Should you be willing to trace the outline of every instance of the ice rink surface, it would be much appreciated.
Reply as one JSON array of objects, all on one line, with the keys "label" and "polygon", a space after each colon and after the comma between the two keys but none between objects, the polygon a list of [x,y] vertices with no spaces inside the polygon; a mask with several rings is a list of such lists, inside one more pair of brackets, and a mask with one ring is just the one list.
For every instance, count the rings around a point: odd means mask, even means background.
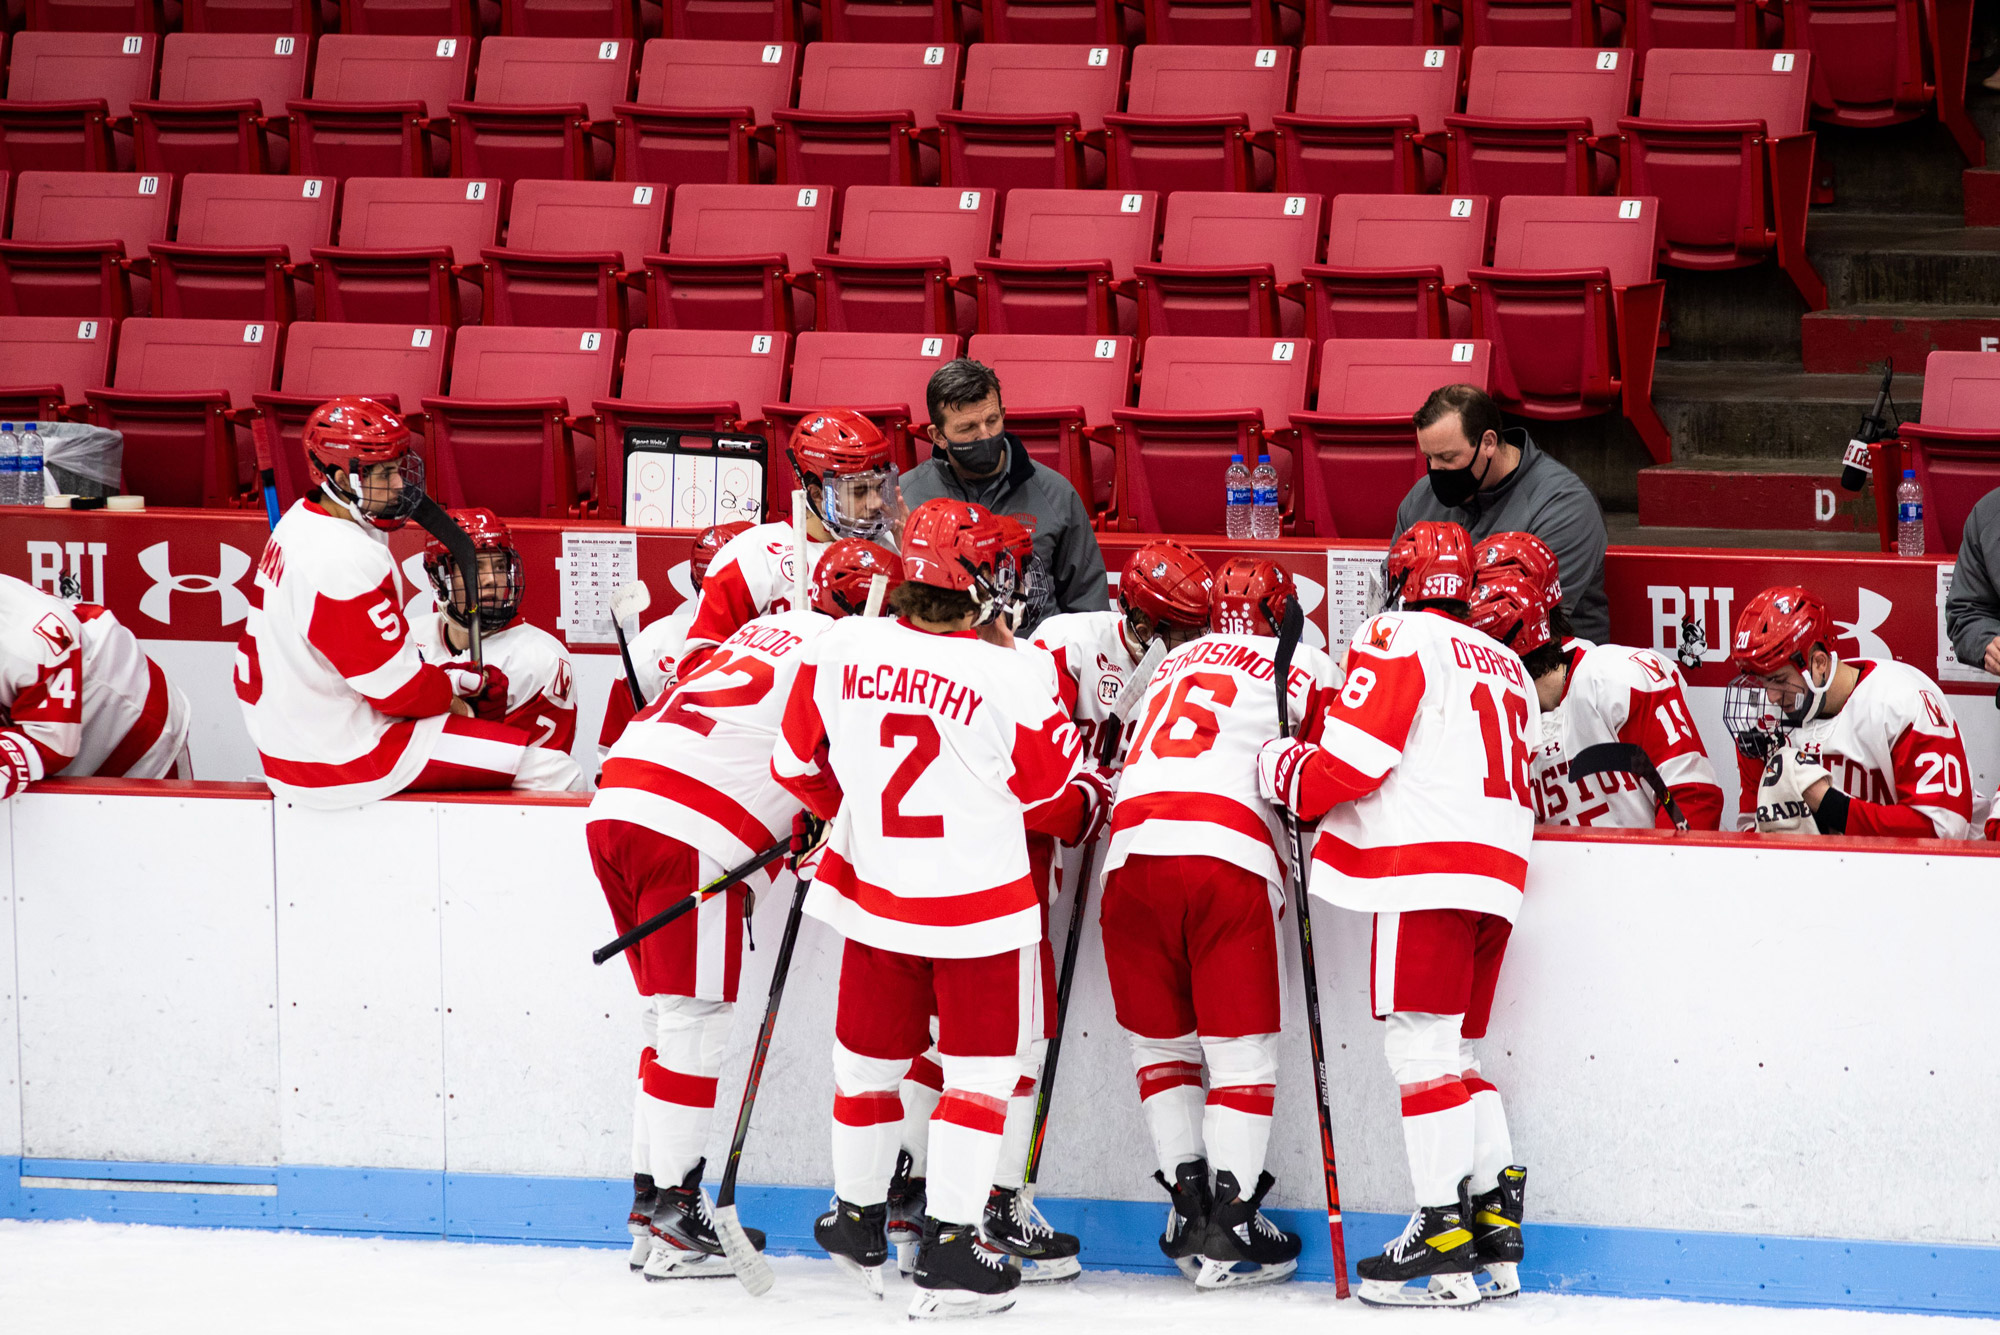
[{"label": "ice rink surface", "polygon": [[[878,1303],[828,1262],[804,1258],[776,1259],[777,1288],[755,1300],[728,1278],[649,1284],[627,1271],[623,1252],[594,1248],[490,1245],[92,1223],[0,1221],[0,1330],[68,1335],[142,1331],[147,1335],[213,1335],[215,1331],[254,1330],[293,1335],[469,1332],[480,1335],[667,1330],[733,1335],[740,1332],[907,1330],[908,1282],[892,1278],[886,1299]],[[1218,1322],[1262,1335],[1316,1335],[1341,1328],[1450,1330],[1449,1335],[1489,1335],[1528,1330],[1684,1335],[1972,1335],[1994,1324],[1947,1317],[1731,1306],[1529,1293],[1467,1313],[1377,1311],[1334,1301],[1331,1285],[1300,1284],[1205,1295],[1170,1277],[1088,1272],[1077,1283],[1025,1290],[1013,1311],[975,1324],[982,1335],[1110,1335],[1210,1329]]]}]

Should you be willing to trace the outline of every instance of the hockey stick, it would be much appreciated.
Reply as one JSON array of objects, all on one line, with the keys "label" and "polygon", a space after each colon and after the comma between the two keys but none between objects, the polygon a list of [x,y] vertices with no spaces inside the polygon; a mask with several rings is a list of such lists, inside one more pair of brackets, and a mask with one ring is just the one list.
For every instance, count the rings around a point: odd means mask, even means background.
[{"label": "hockey stick", "polygon": [[764,1066],[769,1053],[779,1008],[802,918],[803,907],[810,881],[801,877],[796,888],[775,964],[764,1018],[754,1048],[725,1170],[718,1190],[713,1217],[716,1232],[732,1271],[752,1296],[761,1296],[771,1289],[775,1280],[768,1261],[751,1243],[740,1222],[734,1198],[737,1174]]},{"label": "hockey stick", "polygon": [[650,590],[643,581],[633,581],[613,591],[610,601],[611,619],[623,666],[629,693],[635,712],[644,709],[647,704],[638,679],[623,625],[628,616],[637,625],[636,619],[650,606]]},{"label": "hockey stick", "polygon": [[792,844],[788,836],[727,872],[721,876],[678,900],[666,909],[634,927],[592,953],[593,964],[601,965],[677,919],[700,903],[737,885],[785,853]]},{"label": "hockey stick", "polygon": [[[1337,1299],[1350,1296],[1330,1108],[1329,1091],[1317,973],[1311,929],[1305,844],[1302,829],[1290,811],[1279,803],[1278,811],[1292,842],[1292,890],[1296,903],[1296,914],[1320,1129],[1330,1239]],[[1289,738],[1292,733],[1289,717],[1288,680],[1291,662],[1303,631],[1304,615],[1295,597],[1287,602],[1280,629],[1274,675],[1280,736]]]},{"label": "hockey stick", "polygon": [[1621,772],[1633,774],[1645,784],[1657,807],[1664,809],[1678,832],[1688,831],[1689,824],[1656,767],[1642,747],[1634,743],[1606,742],[1587,747],[1568,763],[1568,776],[1572,780],[1607,772]]},{"label": "hockey stick", "polygon": [[468,591],[468,626],[469,650],[475,672],[484,670],[479,608],[477,551],[471,538],[434,498],[426,495],[410,516],[445,547],[459,573],[459,579]]}]

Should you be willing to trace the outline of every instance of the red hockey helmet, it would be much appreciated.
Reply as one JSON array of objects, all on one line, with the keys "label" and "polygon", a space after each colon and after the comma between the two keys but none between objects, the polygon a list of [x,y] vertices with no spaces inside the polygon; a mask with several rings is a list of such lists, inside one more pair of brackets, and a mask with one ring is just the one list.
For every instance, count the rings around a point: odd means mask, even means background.
[{"label": "red hockey helmet", "polygon": [[1732,659],[1740,671],[1765,678],[1788,666],[1807,673],[1813,648],[1820,647],[1832,652],[1834,641],[1831,617],[1824,603],[1815,594],[1796,586],[1769,588],[1749,599],[1738,616],[1732,648]]},{"label": "red hockey helmet", "polygon": [[[477,597],[481,632],[490,635],[514,623],[525,591],[523,564],[506,525],[488,508],[450,509],[446,514],[468,534],[478,555]],[[462,628],[468,624],[470,599],[460,595],[457,569],[444,545],[433,535],[426,543],[422,562],[441,610]]]},{"label": "red hockey helmet", "polygon": [[402,527],[425,497],[422,458],[414,451],[412,433],[400,415],[367,397],[343,396],[325,402],[308,417],[301,440],[313,480],[373,526],[389,532]]},{"label": "red hockey helmet", "polygon": [[808,504],[827,530],[837,537],[854,537],[892,543],[903,509],[888,436],[869,418],[848,408],[830,408],[802,419],[791,435],[788,452]]},{"label": "red hockey helmet", "polygon": [[1467,531],[1455,523],[1427,521],[1410,525],[1394,543],[1385,562],[1387,598],[1393,604],[1398,598],[1405,605],[1435,601],[1468,601],[1474,577]]},{"label": "red hockey helmet", "polygon": [[1003,526],[982,506],[940,497],[924,502],[911,515],[903,531],[901,549],[905,580],[970,593],[979,605],[975,622],[984,625],[1001,612],[1013,595],[1019,572]]},{"label": "red hockey helmet", "polygon": [[1137,614],[1147,624],[1134,627],[1134,635],[1148,639],[1160,626],[1207,630],[1216,579],[1204,560],[1192,550],[1170,539],[1153,539],[1140,546],[1126,563],[1120,577],[1118,598],[1129,626]]},{"label": "red hockey helmet", "polygon": [[1263,636],[1276,635],[1283,619],[1286,605],[1294,596],[1294,586],[1288,572],[1268,559],[1239,555],[1228,560],[1215,575],[1211,597],[1212,625],[1217,632]]},{"label": "red hockey helmet", "polygon": [[747,521],[738,520],[708,527],[697,536],[689,557],[691,583],[697,593],[701,590],[706,573],[719,551],[732,539],[753,526]]},{"label": "red hockey helmet", "polygon": [[832,544],[821,556],[814,569],[809,587],[809,601],[814,610],[835,618],[864,613],[874,578],[879,575],[886,580],[885,596],[904,580],[902,562],[895,552],[864,539],[840,539]]},{"label": "red hockey helmet", "polygon": [[1470,625],[1524,656],[1550,643],[1553,638],[1549,618],[1551,604],[1545,587],[1517,572],[1496,570],[1482,573],[1472,592],[1467,620]]},{"label": "red hockey helmet", "polygon": [[1489,571],[1518,573],[1545,590],[1549,604],[1553,606],[1562,600],[1557,558],[1541,539],[1529,532],[1510,531],[1490,535],[1473,546],[1472,551],[1475,580],[1485,580]]}]

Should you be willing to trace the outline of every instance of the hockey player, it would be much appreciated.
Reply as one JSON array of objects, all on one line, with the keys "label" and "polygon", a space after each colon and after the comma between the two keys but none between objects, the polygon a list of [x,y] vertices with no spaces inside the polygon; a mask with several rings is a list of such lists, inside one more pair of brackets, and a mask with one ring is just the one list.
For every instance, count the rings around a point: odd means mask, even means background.
[{"label": "hockey player", "polygon": [[1474,1269],[1487,1270],[1489,1297],[1516,1293],[1525,1170],[1515,1165],[1499,1095],[1481,1074],[1472,1041],[1485,1033],[1501,961],[1523,891],[1534,822],[1528,768],[1540,722],[1534,686],[1515,652],[1463,623],[1473,578],[1469,542],[1454,523],[1418,523],[1400,535],[1388,558],[1389,590],[1403,605],[1363,622],[1347,650],[1345,684],[1329,698],[1306,738],[1270,741],[1259,755],[1260,789],[1307,821],[1319,821],[1309,891],[1342,907],[1375,914],[1370,981],[1374,1012],[1385,1019],[1385,1050],[1401,1092],[1403,1129],[1418,1208],[1385,1253],[1360,1260],[1361,1300],[1374,1305],[1469,1305],[1482,1298]]},{"label": "hockey player", "polygon": [[[811,608],[770,614],[740,627],[707,662],[640,714],[613,748],[585,827],[592,861],[621,933],[782,839],[801,810],[799,800],[772,779],[768,762],[804,649],[838,618],[864,610],[873,578],[901,582],[896,555],[873,543],[848,538],[832,545],[813,576]],[[641,941],[626,955],[647,1008],[634,1120],[633,1265],[651,1281],[729,1273],[701,1183],[720,1070],[738,987],[744,917],[753,901],[747,884],[704,901],[699,908]]]},{"label": "hockey player", "polygon": [[192,778],[186,742],[190,716],[188,702],[110,611],[95,604],[71,604],[10,576],[0,575],[0,801],[45,777]]},{"label": "hockey player", "polygon": [[[842,407],[802,419],[791,435],[788,453],[806,499],[807,575],[831,541],[850,536],[894,547],[904,514],[888,437],[867,417]],[[691,670],[739,625],[767,612],[789,610],[793,599],[794,525],[786,522],[757,525],[731,539],[714,557],[686,634],[682,670]]]},{"label": "hockey player", "polygon": [[1971,781],[1959,729],[1943,691],[1920,669],[1897,660],[1841,659],[1834,649],[1833,623],[1822,600],[1802,587],[1778,587],[1762,591],[1745,604],[1736,624],[1731,656],[1741,674],[1725,692],[1724,718],[1738,744],[1744,806],[1760,832],[1964,839],[1971,833]]},{"label": "hockey player", "polygon": [[1632,771],[1608,771],[1573,779],[1568,763],[1590,747],[1611,743],[1639,746],[1692,829],[1718,830],[1724,797],[1685,701],[1683,680],[1676,665],[1650,650],[1614,645],[1569,647],[1567,616],[1546,587],[1496,565],[1479,568],[1469,615],[1470,624],[1519,653],[1534,683],[1541,712],[1540,745],[1533,762],[1532,788],[1538,823],[1623,828],[1674,828],[1671,817]]},{"label": "hockey player", "polygon": [[903,532],[904,583],[894,594],[895,621],[846,621],[807,646],[772,762],[773,774],[833,827],[806,908],[847,937],[835,1020],[833,1154],[837,1200],[814,1228],[820,1245],[879,1292],[887,1252],[886,1199],[901,1136],[900,1084],[909,1065],[930,1043],[930,1016],[936,1015],[944,1092],[929,1128],[927,1214],[916,1266],[913,1317],[972,1315],[1009,1308],[1020,1273],[977,1232],[995,1175],[1006,1111],[1031,1037],[1042,928],[1023,836],[1024,812],[1061,795],[1078,774],[1081,744],[1052,694],[1045,669],[1024,654],[979,641],[975,630],[1003,613],[1016,573],[1000,525],[979,506],[939,498],[916,509]]},{"label": "hockey player", "polygon": [[236,688],[251,739],[258,747],[268,782],[278,796],[318,810],[347,808],[405,791],[524,787],[548,791],[579,790],[584,778],[566,754],[531,744],[527,733],[475,717],[467,700],[502,688],[490,665],[483,674],[424,663],[403,619],[398,581],[385,533],[402,527],[423,499],[423,467],[403,418],[367,398],[341,397],[322,405],[306,420],[303,443],[314,487],[278,521],[260,557],[247,624],[238,645]]},{"label": "hockey player", "polygon": [[[643,628],[627,645],[644,700],[650,703],[658,699],[674,683],[685,646],[687,630],[694,617],[707,570],[718,552],[729,540],[753,527],[746,521],[733,521],[703,529],[697,536],[689,554],[689,579],[695,594],[671,611]],[[598,761],[600,766],[636,711],[628,685],[620,679],[611,685],[598,741]]]},{"label": "hockey player", "polygon": [[1594,647],[1594,642],[1574,635],[1566,609],[1561,608],[1562,594],[1557,557],[1535,534],[1519,531],[1493,533],[1472,547],[1475,582],[1488,572],[1518,574],[1545,590],[1549,605],[1560,614],[1551,621],[1564,627],[1558,641],[1564,650]]},{"label": "hockey player", "polygon": [[[567,753],[574,741],[576,713],[572,659],[561,641],[541,628],[520,619],[519,610],[526,588],[520,555],[505,524],[488,509],[474,508],[447,512],[471,537],[477,551],[478,611],[487,681],[486,694],[472,701],[476,716],[526,732],[532,744]],[[411,634],[425,662],[469,672],[471,600],[444,545],[433,536],[425,547],[424,565],[440,609],[411,620]]]},{"label": "hockey player", "polygon": [[[1302,1240],[1272,1223],[1259,1208],[1275,1180],[1264,1167],[1271,1122],[1282,1016],[1285,837],[1272,810],[1257,795],[1258,748],[1277,735],[1273,677],[1277,627],[1294,592],[1289,576],[1271,561],[1244,556],[1226,562],[1212,583],[1213,632],[1170,653],[1145,690],[1114,813],[1101,920],[1107,970],[1117,1016],[1130,1041],[1141,1103],[1171,1206],[1159,1247],[1202,1289],[1282,1281],[1295,1271]],[[1323,651],[1301,645],[1285,685],[1292,718],[1308,718],[1335,671]]]}]

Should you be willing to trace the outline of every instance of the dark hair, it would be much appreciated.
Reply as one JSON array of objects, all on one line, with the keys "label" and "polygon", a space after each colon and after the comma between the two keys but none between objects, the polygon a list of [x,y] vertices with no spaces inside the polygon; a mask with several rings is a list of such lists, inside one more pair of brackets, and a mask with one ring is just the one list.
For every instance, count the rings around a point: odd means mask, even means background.
[{"label": "dark hair", "polygon": [[1573,634],[1573,627],[1565,609],[1559,604],[1550,610],[1549,618],[1551,637],[1550,641],[1523,656],[1523,663],[1532,679],[1548,675],[1564,665],[1568,656],[1563,643]]},{"label": "dark hair", "polygon": [[945,364],[929,380],[926,391],[927,407],[931,422],[941,428],[946,414],[952,410],[979,403],[1000,391],[1000,380],[991,368],[973,359],[961,357]]},{"label": "dark hair", "polygon": [[1444,386],[1432,391],[1423,404],[1413,415],[1413,423],[1420,430],[1434,425],[1449,415],[1457,415],[1466,441],[1476,448],[1488,430],[1498,435],[1505,429],[1499,407],[1486,392],[1473,385],[1460,383]]},{"label": "dark hair", "polygon": [[913,580],[907,580],[891,590],[888,599],[890,609],[900,616],[933,624],[949,624],[976,612],[977,604],[969,592],[923,584]]}]

